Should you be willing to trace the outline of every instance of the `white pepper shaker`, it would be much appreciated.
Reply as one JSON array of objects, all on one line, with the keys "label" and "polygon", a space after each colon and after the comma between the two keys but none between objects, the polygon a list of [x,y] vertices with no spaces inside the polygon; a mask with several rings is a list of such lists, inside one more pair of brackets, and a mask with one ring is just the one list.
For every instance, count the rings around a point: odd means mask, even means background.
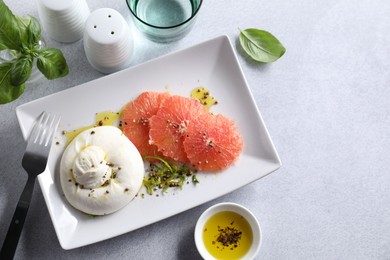
[{"label": "white pepper shaker", "polygon": [[101,72],[106,74],[116,72],[129,66],[133,52],[133,40],[130,29],[125,20],[120,13],[113,9],[109,8],[102,8],[92,12],[86,21],[84,35],[84,49],[88,60],[92,67]]},{"label": "white pepper shaker", "polygon": [[63,42],[67,43],[74,42],[82,38],[86,21],[90,13],[90,10],[86,1],[87,0],[37,0],[38,11],[42,26],[49,37],[59,42]]}]

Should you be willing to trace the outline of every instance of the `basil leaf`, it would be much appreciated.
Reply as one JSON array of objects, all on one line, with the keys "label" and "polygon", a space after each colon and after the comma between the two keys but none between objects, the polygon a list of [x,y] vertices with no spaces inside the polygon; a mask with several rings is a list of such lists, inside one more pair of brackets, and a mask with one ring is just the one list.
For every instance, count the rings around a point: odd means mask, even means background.
[{"label": "basil leaf", "polygon": [[25,30],[30,22],[31,18],[31,16],[16,16],[16,17],[18,24],[19,28],[23,29],[24,30]]},{"label": "basil leaf", "polygon": [[24,91],[24,84],[22,84],[18,86],[13,86],[11,83],[11,71],[12,63],[1,63],[0,66],[0,104],[3,104],[8,103],[18,98]]},{"label": "basil leaf", "polygon": [[26,29],[29,24],[31,19],[30,16],[16,16],[16,19],[21,32],[21,42],[23,43],[27,42],[27,34],[25,33]]},{"label": "basil leaf", "polygon": [[19,26],[16,18],[10,10],[5,4],[2,0],[0,2],[0,50],[8,49],[17,50],[21,50],[21,39]]},{"label": "basil leaf", "polygon": [[252,28],[240,31],[240,43],[242,47],[248,55],[257,61],[264,62],[271,62],[275,61],[280,58],[284,54],[286,50],[284,46],[280,43],[278,39],[270,33],[266,31]]},{"label": "basil leaf", "polygon": [[68,67],[65,59],[62,53],[59,49],[51,48],[45,48],[41,49],[37,58],[37,66],[38,68],[45,76],[49,80],[65,76],[68,74]]},{"label": "basil leaf", "polygon": [[12,85],[17,86],[22,84],[26,82],[30,76],[32,71],[33,58],[29,56],[22,56],[12,63],[11,72],[11,83]]},{"label": "basil leaf", "polygon": [[27,39],[27,43],[31,45],[32,46],[36,46],[41,38],[41,29],[40,25],[38,21],[35,17],[31,17],[30,21],[26,29]]},{"label": "basil leaf", "polygon": [[6,48],[8,47],[1,42],[0,43],[0,51],[8,49]]},{"label": "basil leaf", "polygon": [[24,17],[20,16],[16,17],[21,33],[21,39],[24,44],[30,46],[36,46],[41,38],[41,28],[39,22],[35,17],[29,16]]}]

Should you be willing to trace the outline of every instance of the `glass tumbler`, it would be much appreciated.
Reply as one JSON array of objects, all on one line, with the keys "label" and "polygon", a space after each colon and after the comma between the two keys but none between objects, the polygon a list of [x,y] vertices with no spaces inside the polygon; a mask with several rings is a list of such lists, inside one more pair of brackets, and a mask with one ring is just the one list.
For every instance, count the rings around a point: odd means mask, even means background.
[{"label": "glass tumbler", "polygon": [[126,0],[128,6],[131,13],[135,25],[142,34],[147,38],[153,41],[160,42],[170,42],[181,39],[183,37],[189,32],[193,25],[199,12],[203,0]]}]

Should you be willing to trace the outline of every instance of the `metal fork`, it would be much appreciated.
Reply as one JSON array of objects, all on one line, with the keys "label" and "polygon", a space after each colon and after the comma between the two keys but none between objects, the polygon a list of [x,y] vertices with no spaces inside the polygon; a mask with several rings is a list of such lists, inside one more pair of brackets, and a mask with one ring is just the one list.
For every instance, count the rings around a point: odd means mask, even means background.
[{"label": "metal fork", "polygon": [[43,112],[35,123],[35,124],[29,136],[26,150],[22,160],[22,165],[28,174],[28,180],[21,195],[12,219],[0,253],[0,259],[13,259],[29,207],[31,200],[35,183],[36,177],[45,170],[50,149],[53,137],[59,124],[60,118],[50,114]]}]

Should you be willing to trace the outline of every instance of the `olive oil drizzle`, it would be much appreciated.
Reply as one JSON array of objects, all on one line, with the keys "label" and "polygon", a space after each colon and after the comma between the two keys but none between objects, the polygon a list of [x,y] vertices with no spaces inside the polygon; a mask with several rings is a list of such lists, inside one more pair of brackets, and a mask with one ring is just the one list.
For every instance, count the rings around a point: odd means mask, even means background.
[{"label": "olive oil drizzle", "polygon": [[210,93],[210,91],[203,87],[198,87],[194,89],[193,89],[191,93],[191,97],[199,100],[203,106],[204,105],[209,111],[213,105],[217,105],[218,103],[218,102]]},{"label": "olive oil drizzle", "polygon": [[95,122],[95,124],[79,128],[74,130],[68,131],[62,131],[62,134],[66,137],[67,141],[67,145],[78,135],[82,132],[93,127],[100,126],[114,126],[119,121],[120,113],[117,112],[105,111],[104,112],[96,113]]}]

